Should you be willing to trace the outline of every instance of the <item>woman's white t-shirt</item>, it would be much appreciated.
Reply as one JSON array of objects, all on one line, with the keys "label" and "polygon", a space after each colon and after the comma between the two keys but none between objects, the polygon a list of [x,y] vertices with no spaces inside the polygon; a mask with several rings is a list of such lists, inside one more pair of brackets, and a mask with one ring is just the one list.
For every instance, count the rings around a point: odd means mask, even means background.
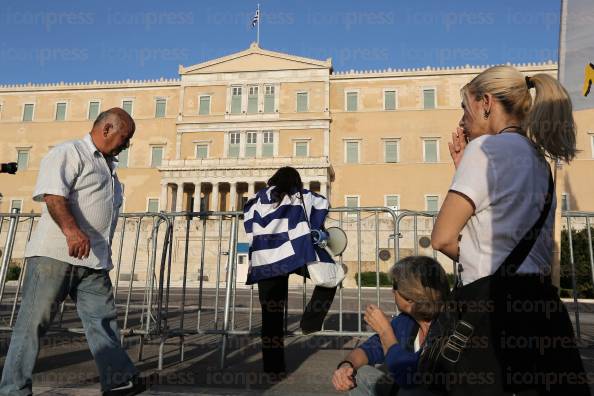
[{"label": "woman's white t-shirt", "polygon": [[[468,284],[480,278],[493,274],[519,242],[522,237],[537,221],[543,208],[549,184],[549,165],[526,137],[518,133],[502,133],[497,135],[484,135],[473,140],[466,147],[463,157],[455,174],[450,190],[462,193],[474,203],[475,212],[463,229],[460,244],[460,263],[462,267],[460,274],[463,284]],[[554,213],[557,201],[553,200],[551,209],[544,226],[530,253],[519,269],[518,273],[536,273],[549,274],[552,256]]]}]

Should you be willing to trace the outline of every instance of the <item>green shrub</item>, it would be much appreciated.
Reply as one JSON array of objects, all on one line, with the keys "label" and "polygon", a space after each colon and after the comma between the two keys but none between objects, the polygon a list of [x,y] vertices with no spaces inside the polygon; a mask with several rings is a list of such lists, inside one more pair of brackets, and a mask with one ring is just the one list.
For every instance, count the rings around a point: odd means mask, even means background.
[{"label": "green shrub", "polygon": [[7,281],[16,280],[18,280],[21,270],[21,268],[17,266],[11,266],[8,268],[7,277]]},{"label": "green shrub", "polygon": [[[376,272],[372,271],[367,271],[365,272],[361,272],[361,283],[363,287],[375,287],[377,281],[376,276]],[[387,286],[391,287],[392,283],[388,275],[384,272],[380,272],[380,286]],[[449,284],[451,288],[453,287],[455,282],[455,278],[454,274],[448,273],[447,276]],[[355,280],[358,285],[358,273],[355,273]]]},{"label": "green shrub", "polygon": [[[377,283],[376,272],[374,271],[366,271],[361,273],[361,285],[364,287],[375,287]],[[387,274],[383,272],[379,273],[380,286],[392,286],[392,283]],[[358,273],[355,273],[355,280],[358,284],[359,279],[358,277]]]},{"label": "green shrub", "polygon": [[[588,231],[585,227],[582,231],[572,231],[572,242],[575,267],[576,281],[576,285],[578,298],[594,298],[594,293],[588,243]],[[572,292],[573,288],[569,247],[568,234],[567,230],[562,230],[561,235],[561,254],[560,279],[561,297],[573,297]],[[592,241],[594,241],[594,228],[591,228]]]}]

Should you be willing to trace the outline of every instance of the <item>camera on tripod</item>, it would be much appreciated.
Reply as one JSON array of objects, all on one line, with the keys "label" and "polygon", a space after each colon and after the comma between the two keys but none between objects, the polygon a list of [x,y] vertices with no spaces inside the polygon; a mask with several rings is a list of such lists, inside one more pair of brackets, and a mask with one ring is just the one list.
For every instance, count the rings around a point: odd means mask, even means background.
[{"label": "camera on tripod", "polygon": [[17,172],[18,168],[18,166],[16,162],[11,162],[7,163],[1,163],[0,166],[0,173],[5,173],[14,174]]}]

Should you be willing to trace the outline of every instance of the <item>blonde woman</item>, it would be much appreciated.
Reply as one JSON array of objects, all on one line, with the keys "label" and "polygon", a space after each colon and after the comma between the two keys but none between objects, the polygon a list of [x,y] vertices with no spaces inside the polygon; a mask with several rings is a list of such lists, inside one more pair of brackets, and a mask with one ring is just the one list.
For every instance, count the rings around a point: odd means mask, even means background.
[{"label": "blonde woman", "polygon": [[[451,385],[450,394],[525,395],[556,394],[561,391],[568,395],[589,394],[581,361],[573,336],[573,330],[566,311],[550,281],[555,203],[547,158],[570,162],[576,154],[576,134],[570,99],[564,88],[551,76],[541,73],[527,78],[511,66],[495,66],[484,71],[462,88],[463,116],[449,146],[456,171],[452,184],[438,215],[432,235],[432,246],[459,263],[458,287],[454,293],[456,300],[471,303],[487,312],[484,323],[471,323],[475,328],[473,336],[484,336],[481,343],[465,346],[457,366],[467,375]],[[483,380],[471,382],[481,374]]]},{"label": "blonde woman", "polygon": [[[432,320],[441,311],[450,292],[446,275],[441,265],[430,257],[412,256],[399,261],[390,269],[395,303],[401,313],[390,321],[382,310],[373,304],[367,307],[364,318],[368,325],[377,333],[351,352],[337,367],[332,378],[333,387],[338,391],[349,391],[349,396],[376,396],[397,394],[401,396],[424,396],[433,394],[417,385],[421,384],[416,375],[416,368],[419,354]],[[383,364],[387,373],[375,367],[376,364]]]}]

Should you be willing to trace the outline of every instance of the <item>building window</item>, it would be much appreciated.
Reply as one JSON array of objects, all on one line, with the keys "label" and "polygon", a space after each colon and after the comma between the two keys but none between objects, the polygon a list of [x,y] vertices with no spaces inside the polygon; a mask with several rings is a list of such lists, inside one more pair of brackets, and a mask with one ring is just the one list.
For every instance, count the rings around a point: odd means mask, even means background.
[{"label": "building window", "polygon": [[438,139],[424,139],[423,144],[423,158],[424,162],[430,163],[434,163],[439,161]]},{"label": "building window", "polygon": [[249,87],[248,96],[248,108],[247,110],[249,114],[254,114],[258,112],[258,86],[251,86]]},{"label": "building window", "polygon": [[591,142],[591,146],[592,158],[594,158],[594,135],[592,135],[590,136]]},{"label": "building window", "polygon": [[359,142],[357,141],[346,141],[345,146],[345,162],[348,163],[358,163],[359,161]]},{"label": "building window", "polygon": [[20,213],[21,211],[22,213],[23,204],[23,200],[21,199],[12,199],[10,203],[10,212],[14,211],[12,210],[14,209],[18,209]]},{"label": "building window", "polygon": [[428,89],[423,89],[423,108],[426,109],[432,109],[436,107],[436,98],[435,89],[433,88],[426,88]]},{"label": "building window", "polygon": [[17,163],[18,169],[19,171],[28,169],[29,154],[29,150],[20,149],[22,150],[17,150]]},{"label": "building window", "polygon": [[400,199],[399,195],[386,195],[385,198],[385,206],[391,209],[396,211],[399,210],[400,204]]},{"label": "building window", "polygon": [[299,112],[307,112],[308,110],[308,93],[306,92],[298,92],[297,95],[297,106],[296,111]]},{"label": "building window", "polygon": [[295,142],[295,149],[294,154],[295,152],[295,157],[307,157],[308,155],[308,142],[306,141],[299,141]]},{"label": "building window", "polygon": [[100,112],[100,102],[98,101],[91,101],[90,103],[89,101],[88,119],[91,120],[95,120],[98,116]]},{"label": "building window", "polygon": [[208,158],[208,144],[197,144],[196,147],[196,158],[199,159],[204,159]]},{"label": "building window", "polygon": [[241,113],[242,103],[242,87],[232,87],[231,106],[231,114],[239,114]]},{"label": "building window", "polygon": [[128,114],[132,115],[133,109],[133,101],[131,100],[126,100],[122,101],[122,107]]},{"label": "building window", "polygon": [[60,102],[56,104],[56,108],[55,119],[57,121],[63,121],[66,119],[66,115],[67,103],[65,102]]},{"label": "building window", "polygon": [[201,95],[199,99],[199,115],[209,115],[210,113],[210,109],[211,97],[208,95]]},{"label": "building window", "polygon": [[229,134],[229,138],[228,157],[232,157],[235,158],[239,157],[240,149],[240,132],[232,132],[230,133]]},{"label": "building window", "polygon": [[159,212],[159,199],[157,198],[148,198],[147,203],[147,212],[149,212],[154,213]]},{"label": "building window", "polygon": [[275,104],[275,87],[271,85],[267,85],[266,87],[265,85],[264,106],[264,113],[274,113],[275,109],[274,110]]},{"label": "building window", "polygon": [[426,211],[433,212],[437,212],[439,209],[439,200],[438,196],[434,195],[429,195],[425,196],[425,207]]},{"label": "building window", "polygon": [[345,196],[345,206],[351,208],[355,208],[359,207],[359,196]]},{"label": "building window", "polygon": [[245,157],[256,157],[257,147],[257,132],[247,132],[247,139],[245,149]]},{"label": "building window", "polygon": [[274,141],[273,132],[271,131],[264,131],[263,134],[262,155],[264,157],[272,157],[274,153]]},{"label": "building window", "polygon": [[358,110],[358,92],[353,91],[351,92],[346,92],[346,111],[353,112]]},{"label": "building window", "polygon": [[34,104],[25,104],[23,110],[23,116],[22,121],[27,122],[29,122],[33,120],[34,110]]},{"label": "building window", "polygon": [[161,166],[163,158],[164,151],[164,147],[160,146],[153,146],[151,149],[151,167],[154,168]]},{"label": "building window", "polygon": [[567,193],[562,193],[562,199],[561,210],[564,211],[569,211],[570,209],[569,197]]},{"label": "building window", "polygon": [[155,106],[155,118],[164,118],[166,114],[166,99],[165,99],[159,98],[161,99],[156,99]]},{"label": "building window", "polygon": [[388,163],[395,163],[399,162],[399,141],[397,140],[388,140],[384,142],[384,146],[385,162]]},{"label": "building window", "polygon": [[117,157],[118,159],[118,168],[128,168],[129,156],[129,148],[126,148],[119,153]]},{"label": "building window", "polygon": [[384,110],[395,110],[397,106],[396,101],[396,91],[394,90],[385,90],[384,93]]}]

